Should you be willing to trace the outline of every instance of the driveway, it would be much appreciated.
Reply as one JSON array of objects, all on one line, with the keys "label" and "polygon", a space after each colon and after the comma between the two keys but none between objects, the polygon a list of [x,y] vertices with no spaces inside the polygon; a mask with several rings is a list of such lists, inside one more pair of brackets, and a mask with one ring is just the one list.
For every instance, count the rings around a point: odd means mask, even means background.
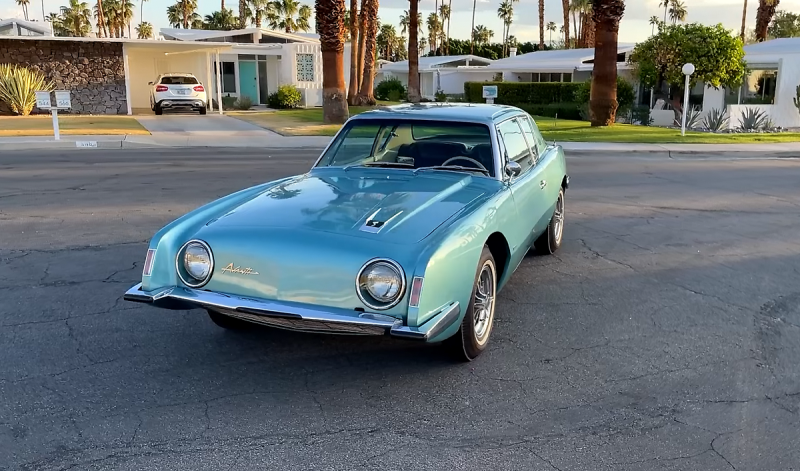
[{"label": "driveway", "polygon": [[169,113],[159,116],[134,116],[142,125],[155,136],[165,134],[190,136],[194,135],[203,136],[212,136],[217,135],[229,137],[234,136],[248,136],[257,137],[280,136],[270,131],[238,119],[222,115],[209,113],[208,115]]},{"label": "driveway", "polygon": [[81,151],[0,152],[0,470],[192,470],[249,469],[289,471],[314,469],[603,471],[732,470],[795,471],[800,460],[800,191],[800,161],[722,161],[649,158],[570,158],[564,245],[555,257],[527,256],[498,298],[496,323],[489,350],[469,365],[446,361],[437,347],[381,338],[358,338],[303,334],[259,328],[237,334],[216,327],[202,310],[170,312],[120,300],[123,292],[139,281],[148,241],[157,229],[195,207],[244,187],[306,170],[318,152],[268,148]]}]

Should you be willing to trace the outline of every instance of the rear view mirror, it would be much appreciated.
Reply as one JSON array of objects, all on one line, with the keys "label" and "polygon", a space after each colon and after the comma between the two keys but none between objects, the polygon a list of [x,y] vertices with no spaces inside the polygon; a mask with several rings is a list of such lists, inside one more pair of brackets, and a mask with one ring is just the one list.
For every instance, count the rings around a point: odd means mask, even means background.
[{"label": "rear view mirror", "polygon": [[522,168],[517,162],[513,161],[506,162],[505,171],[506,175],[513,178],[518,176],[521,172]]}]

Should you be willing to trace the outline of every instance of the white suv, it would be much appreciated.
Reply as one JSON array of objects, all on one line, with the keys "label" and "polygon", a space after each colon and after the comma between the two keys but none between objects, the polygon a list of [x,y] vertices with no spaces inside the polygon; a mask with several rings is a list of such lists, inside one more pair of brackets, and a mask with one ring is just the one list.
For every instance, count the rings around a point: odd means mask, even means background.
[{"label": "white suv", "polygon": [[185,73],[169,73],[159,75],[155,82],[149,82],[151,89],[150,97],[151,107],[156,115],[161,115],[164,109],[191,109],[198,112],[202,115],[206,114],[207,106],[207,96],[206,89],[194,75]]}]

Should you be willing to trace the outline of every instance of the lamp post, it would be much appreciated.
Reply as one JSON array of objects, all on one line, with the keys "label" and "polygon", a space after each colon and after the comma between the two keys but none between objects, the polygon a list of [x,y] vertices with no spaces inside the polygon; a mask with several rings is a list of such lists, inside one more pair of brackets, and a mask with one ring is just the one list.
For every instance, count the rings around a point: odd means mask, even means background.
[{"label": "lamp post", "polygon": [[695,67],[692,63],[688,63],[683,66],[682,71],[685,76],[685,87],[683,108],[682,127],[682,136],[685,136],[686,126],[686,120],[689,97],[690,76],[695,72]]}]

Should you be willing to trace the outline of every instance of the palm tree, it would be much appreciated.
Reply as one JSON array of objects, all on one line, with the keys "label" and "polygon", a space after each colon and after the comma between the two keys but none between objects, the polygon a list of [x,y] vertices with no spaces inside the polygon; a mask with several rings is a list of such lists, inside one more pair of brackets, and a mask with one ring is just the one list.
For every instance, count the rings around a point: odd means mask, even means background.
[{"label": "palm tree", "polygon": [[227,9],[223,11],[217,11],[205,16],[205,28],[211,30],[216,30],[229,31],[235,29],[238,23],[238,19],[233,14],[232,9]]},{"label": "palm tree", "polygon": [[768,35],[768,28],[778,6],[780,0],[759,0],[759,6],[757,11],[755,31],[757,41],[762,42],[766,40]]},{"label": "palm tree", "polygon": [[189,29],[190,25],[193,25],[199,17],[196,12],[198,6],[197,4],[197,0],[177,0],[175,7],[177,12],[180,16],[182,25],[184,29]]},{"label": "palm tree", "polygon": [[503,33],[502,31],[503,45],[502,56],[505,57],[506,53],[506,40],[508,32],[508,29],[511,23],[513,16],[513,7],[511,4],[510,0],[504,0],[500,5],[497,11],[497,17],[501,19],[503,24]]},{"label": "palm tree", "polygon": [[674,26],[678,21],[685,22],[688,13],[685,5],[682,0],[671,0],[669,11],[669,16]]},{"label": "palm tree", "polygon": [[[271,18],[274,16],[273,5],[269,2],[265,0],[247,0],[249,4],[246,9],[246,14],[245,16],[250,18],[255,26],[260,28],[265,18]],[[241,20],[237,21],[241,24]],[[224,0],[222,0],[223,4]]]},{"label": "palm tree", "polygon": [[570,4],[570,0],[562,0],[562,4],[564,24],[565,44],[565,49],[569,49],[570,45],[570,35],[569,22]]},{"label": "palm tree", "polygon": [[395,52],[399,42],[397,33],[394,26],[390,24],[383,24],[381,27],[376,39],[376,45],[384,59],[388,60],[392,60],[393,52]]},{"label": "palm tree", "polygon": [[659,7],[663,7],[664,9],[664,17],[663,22],[666,23],[667,21],[668,9],[670,5],[671,1],[672,0],[659,0]]},{"label": "palm tree", "polygon": [[746,29],[746,21],[748,2],[747,0],[744,0],[741,29],[740,37],[743,43],[744,43],[745,39]]},{"label": "palm tree", "polygon": [[538,4],[539,22],[539,40],[540,38],[539,46],[539,50],[544,50],[545,46],[544,44],[545,24],[545,9],[544,0],[539,0]]},{"label": "palm tree", "polygon": [[608,126],[614,123],[618,104],[616,96],[618,41],[619,24],[624,14],[625,8],[625,0],[593,0],[592,5],[593,16],[596,27],[596,42],[594,58],[594,65],[590,97],[590,120],[592,126]]},{"label": "palm tree", "polygon": [[[343,24],[346,7],[345,0],[316,0],[316,28],[319,35],[322,57],[323,90],[322,94],[323,122],[328,123],[343,123],[350,117],[346,99],[343,64],[343,53],[344,45]],[[293,21],[293,17],[300,10],[292,0],[284,0],[280,3],[288,3],[280,13],[284,20]]]},{"label": "palm tree", "polygon": [[409,30],[408,53],[409,68],[408,83],[408,100],[412,103],[419,103],[421,99],[420,92],[419,62],[419,41],[418,34],[420,26],[419,21],[420,15],[418,9],[419,0],[409,0],[410,2],[408,32]]},{"label": "palm tree", "polygon": [[347,96],[349,105],[355,105],[356,95],[357,97],[360,81],[358,75],[359,51],[358,47],[359,41],[358,12],[358,0],[351,0],[351,6],[348,17],[348,27],[350,35],[350,50],[351,54],[350,61],[350,72],[348,92]]},{"label": "palm tree", "polygon": [[473,4],[472,21],[471,27],[470,48],[470,54],[474,54],[474,42],[475,20],[476,4],[477,0],[473,0]]},{"label": "palm tree", "polygon": [[310,7],[301,4],[296,0],[274,0],[271,4],[276,16],[268,21],[271,29],[281,29],[288,33],[300,31],[308,31],[311,29],[310,20],[312,12]]},{"label": "palm tree", "polygon": [[450,5],[453,0],[449,0],[448,5],[445,5],[443,1],[439,9],[439,11],[443,25],[446,21],[446,25],[445,38],[446,38],[445,55],[449,55],[450,32],[450,24],[451,12]]},{"label": "palm tree", "polygon": [[109,34],[105,10],[108,7],[103,4],[102,0],[97,0],[97,2],[93,9],[96,20],[96,26],[98,31],[97,36],[100,37],[110,37]]},{"label": "palm tree", "polygon": [[135,28],[137,35],[137,39],[150,39],[153,35],[152,25],[148,22],[140,22],[138,26]]},{"label": "palm tree", "polygon": [[28,9],[28,7],[30,0],[16,0],[17,4],[22,7],[25,20],[29,20]]},{"label": "palm tree", "polygon": [[167,12],[168,22],[172,28],[180,28],[183,23],[183,16],[179,9],[179,5],[177,3],[167,8]]},{"label": "palm tree", "polygon": [[549,40],[551,48],[552,48],[553,44],[552,37],[552,33],[557,31],[557,27],[556,23],[552,21],[548,23],[546,27],[550,34],[550,40]]},{"label": "palm tree", "polygon": [[589,19],[591,16],[591,0],[572,0],[570,5],[572,12],[574,29],[573,33],[576,39],[577,47],[582,48],[588,47],[587,42],[587,36],[591,28]]},{"label": "palm tree", "polygon": [[362,26],[365,28],[362,30],[365,40],[363,59],[363,72],[356,102],[361,105],[374,105],[375,103],[373,87],[374,89],[374,84],[376,52],[376,39],[378,28],[378,0],[364,0],[362,3]]},{"label": "palm tree", "polygon": [[437,52],[438,40],[440,33],[440,24],[438,14],[434,12],[429,14],[427,21],[427,25],[429,36],[429,42],[432,50]]},{"label": "palm tree", "polygon": [[494,34],[494,32],[483,25],[478,25],[473,32],[474,41],[480,45],[485,45],[489,43]]},{"label": "palm tree", "polygon": [[658,17],[656,16],[651,16],[649,23],[651,26],[651,36],[654,35],[654,30],[657,25],[659,25],[660,21]]},{"label": "palm tree", "polygon": [[[143,18],[143,7],[145,2],[149,0],[140,0],[140,24],[144,21]],[[97,0],[100,1],[102,0]]]},{"label": "palm tree", "polygon": [[87,35],[91,29],[91,19],[92,15],[86,2],[81,2],[78,0],[70,0],[69,7],[62,7],[61,17],[61,21],[63,25],[71,37],[83,37]]}]

